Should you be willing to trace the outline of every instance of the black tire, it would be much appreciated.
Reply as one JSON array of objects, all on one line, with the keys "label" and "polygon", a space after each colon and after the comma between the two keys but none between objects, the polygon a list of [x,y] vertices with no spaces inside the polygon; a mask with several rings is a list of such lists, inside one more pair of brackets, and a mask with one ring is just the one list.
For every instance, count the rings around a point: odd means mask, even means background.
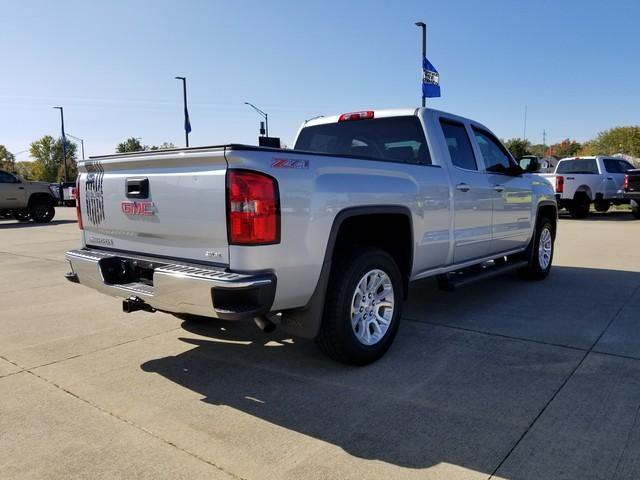
[{"label": "black tire", "polygon": [[55,208],[53,204],[49,203],[40,202],[30,206],[29,213],[34,222],[39,223],[48,223],[54,218],[55,214]]},{"label": "black tire", "polygon": [[599,212],[604,213],[608,211],[611,205],[611,201],[601,200],[596,200],[594,203],[594,207],[597,212]]},{"label": "black tire", "polygon": [[[400,322],[403,297],[403,284],[401,272],[393,258],[383,250],[369,247],[353,248],[339,257],[334,263],[326,296],[324,313],[320,331],[315,341],[323,352],[333,359],[346,364],[357,365],[367,365],[381,358],[389,348],[395,337]],[[375,320],[366,326],[367,336],[380,335],[379,339],[368,345],[359,340],[355,330],[365,331],[358,321],[356,327],[351,326],[352,302],[358,299],[356,289],[366,275],[373,275],[374,279],[382,279],[391,285],[393,302],[392,309],[388,307],[375,306],[375,296],[369,295],[368,305],[357,307],[361,311],[368,308],[391,315],[387,325],[380,327],[380,322]],[[383,272],[385,276],[376,275],[375,270]],[[380,331],[387,329],[382,333],[376,332],[376,324]],[[365,302],[364,295],[360,301]]]},{"label": "black tire", "polygon": [[25,210],[17,210],[12,212],[12,216],[17,220],[23,222],[27,222],[31,219],[29,211]]},{"label": "black tire", "polygon": [[[552,265],[554,251],[555,229],[552,221],[544,216],[538,219],[534,236],[526,252],[528,265],[521,270],[521,274],[531,280],[540,280],[544,279],[549,275]],[[540,260],[544,248],[540,249],[541,239],[544,235],[545,229],[550,236],[550,250],[548,259],[548,263]],[[546,241],[546,238],[542,241]]]},{"label": "black tire", "polygon": [[630,203],[632,214],[636,219],[640,219],[640,204],[639,202],[635,200],[631,200]]},{"label": "black tire", "polygon": [[590,202],[589,197],[584,194],[578,193],[574,198],[569,207],[569,212],[572,217],[578,219],[586,218],[589,214]]}]

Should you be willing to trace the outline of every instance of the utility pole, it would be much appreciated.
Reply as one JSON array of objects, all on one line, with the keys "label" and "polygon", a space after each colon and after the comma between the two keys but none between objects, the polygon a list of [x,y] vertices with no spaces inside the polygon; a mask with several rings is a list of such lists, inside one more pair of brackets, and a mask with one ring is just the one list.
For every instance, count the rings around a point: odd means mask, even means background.
[{"label": "utility pole", "polygon": [[523,135],[523,139],[526,140],[526,133],[527,115],[527,106],[525,103],[524,112],[524,122]]},{"label": "utility pole", "polygon": [[62,145],[63,153],[64,177],[64,181],[67,182],[68,178],[67,170],[66,151],[66,139],[64,125],[64,121],[63,108],[62,106],[52,107],[60,110],[61,118]]},{"label": "utility pole", "polygon": [[191,126],[188,112],[187,103],[186,77],[176,76],[175,79],[181,80],[183,84],[183,93],[184,113],[185,121],[184,119],[185,137],[186,147],[189,147],[189,134],[191,131]]},{"label": "utility pole", "polygon": [[[426,24],[423,22],[416,22],[415,25],[422,29],[422,60],[423,62],[426,57]],[[426,107],[426,100],[424,94],[423,94],[421,99],[422,101],[422,107]],[[423,77],[424,75],[424,68],[423,70]],[[424,83],[424,78],[423,81]]]},{"label": "utility pole", "polygon": [[546,154],[546,131],[547,130],[543,129],[543,158]]}]

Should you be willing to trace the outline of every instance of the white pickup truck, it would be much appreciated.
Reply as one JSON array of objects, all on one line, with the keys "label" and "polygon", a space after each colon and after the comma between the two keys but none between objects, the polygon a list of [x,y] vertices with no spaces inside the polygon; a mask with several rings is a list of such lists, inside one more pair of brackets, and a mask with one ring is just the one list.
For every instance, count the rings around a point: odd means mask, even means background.
[{"label": "white pickup truck", "polygon": [[96,157],[79,163],[77,201],[82,247],[66,253],[72,269],[67,279],[123,299],[124,310],[166,311],[186,319],[194,315],[230,320],[253,319],[265,331],[277,325],[289,333],[315,339],[324,352],[342,362],[363,365],[378,359],[390,347],[400,322],[402,305],[410,281],[436,275],[443,289],[517,269],[532,279],[545,279],[551,268],[558,210],[553,190],[545,179],[522,170],[497,138],[480,123],[436,110],[414,109],[355,112],[308,121],[300,130],[293,150],[234,145],[134,153]]},{"label": "white pickup truck", "polygon": [[553,184],[556,194],[559,207],[567,209],[573,218],[585,218],[588,214],[592,202],[596,211],[606,212],[612,204],[618,205],[630,202],[624,196],[624,180],[626,172],[634,168],[632,164],[621,158],[601,156],[585,156],[561,159],[557,165],[554,174],[541,174]]}]

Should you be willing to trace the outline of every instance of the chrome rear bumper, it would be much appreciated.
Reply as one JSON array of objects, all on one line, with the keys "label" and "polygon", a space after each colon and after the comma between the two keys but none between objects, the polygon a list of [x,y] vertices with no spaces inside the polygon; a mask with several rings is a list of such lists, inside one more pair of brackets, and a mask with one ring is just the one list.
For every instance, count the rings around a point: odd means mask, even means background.
[{"label": "chrome rear bumper", "polygon": [[[90,287],[108,295],[125,299],[134,298],[145,303],[154,309],[175,313],[200,315],[231,320],[250,318],[268,313],[275,295],[276,279],[273,274],[265,273],[252,275],[230,272],[218,267],[181,263],[175,263],[162,259],[142,257],[101,250],[80,249],[66,252],[66,257],[71,265],[72,273],[65,275],[68,280]],[[152,272],[152,278],[119,280],[117,268],[138,264],[143,263],[148,272]]]}]

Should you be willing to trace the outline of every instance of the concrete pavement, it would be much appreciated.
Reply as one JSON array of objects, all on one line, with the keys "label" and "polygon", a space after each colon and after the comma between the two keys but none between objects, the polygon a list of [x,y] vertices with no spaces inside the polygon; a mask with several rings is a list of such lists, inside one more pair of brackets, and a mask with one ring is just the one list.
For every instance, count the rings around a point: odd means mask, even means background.
[{"label": "concrete pavement", "polygon": [[640,251],[636,248],[640,224],[625,213],[598,215],[583,221],[561,218],[553,274],[544,282],[529,283],[512,276],[495,279],[452,293],[440,292],[429,279],[413,285],[397,341],[384,359],[367,368],[348,368],[325,359],[309,341],[292,339],[279,332],[266,336],[252,325],[220,322],[193,325],[161,313],[122,314],[119,301],[64,281],[64,251],[77,245],[78,233],[72,209],[59,209],[54,224],[40,225],[0,222],[0,478],[333,478],[337,479],[388,478],[464,479],[479,478],[640,478],[640,332]]}]

